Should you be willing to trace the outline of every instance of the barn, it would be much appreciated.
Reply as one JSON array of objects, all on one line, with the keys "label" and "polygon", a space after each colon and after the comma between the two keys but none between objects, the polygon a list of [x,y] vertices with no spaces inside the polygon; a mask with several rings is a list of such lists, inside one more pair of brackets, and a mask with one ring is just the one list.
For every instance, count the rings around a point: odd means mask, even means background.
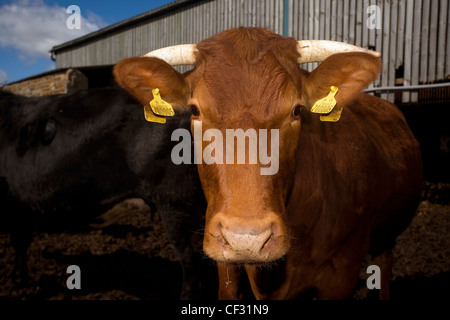
[{"label": "barn", "polygon": [[[124,58],[141,55],[158,48],[184,43],[196,43],[223,30],[241,26],[266,27],[280,34],[300,39],[312,39],[342,41],[378,51],[383,57],[382,73],[366,91],[397,104],[407,116],[414,131],[423,146],[427,173],[435,179],[450,179],[450,169],[445,164],[450,158],[450,135],[444,120],[449,111],[446,106],[450,101],[450,18],[450,4],[448,0],[434,1],[379,0],[349,1],[322,0],[318,1],[296,0],[177,0],[157,9],[149,11],[73,40],[56,46],[50,50],[51,56],[56,62],[56,70],[6,85],[6,90],[27,95],[42,95],[68,92],[82,88],[94,88],[115,85],[111,72],[113,66]],[[312,63],[302,66],[311,72],[318,63]],[[434,112],[423,112],[420,106],[425,106]],[[182,66],[178,69],[185,72],[188,67]],[[79,70],[76,78],[74,70]]]},{"label": "barn", "polygon": [[[403,103],[419,101],[419,93],[417,88],[413,91],[393,87],[407,87],[444,82],[450,78],[450,46],[448,36],[450,27],[448,21],[449,1],[341,1],[323,0],[319,1],[269,0],[224,0],[204,1],[179,0],[158,9],[131,18],[69,42],[53,47],[51,53],[56,62],[57,69],[113,65],[124,58],[142,55],[157,48],[184,43],[196,43],[226,29],[242,26],[255,27],[266,27],[280,34],[297,38],[341,41],[381,52],[384,58],[382,73],[373,86],[387,99],[394,101],[394,91],[402,90],[402,95],[395,100]],[[436,88],[449,86],[445,84],[420,88]],[[311,64],[305,67],[312,71],[318,64]]]},{"label": "barn", "polygon": [[[439,203],[448,205],[450,176],[450,128],[447,123],[450,113],[450,0],[444,0],[345,0],[177,0],[157,9],[149,11],[65,43],[55,46],[50,50],[51,56],[56,62],[56,70],[6,85],[5,90],[32,95],[41,95],[70,92],[79,88],[94,88],[115,85],[111,72],[114,64],[127,57],[139,56],[158,48],[185,43],[196,43],[223,30],[240,26],[266,27],[281,35],[302,39],[315,39],[340,41],[382,52],[382,73],[366,91],[395,103],[405,115],[422,148],[427,184],[424,193],[430,199],[438,198]],[[448,247],[437,253],[439,261],[450,262]],[[439,273],[439,280],[448,282],[450,269],[446,269]],[[317,63],[301,66],[310,71],[316,67]],[[38,82],[41,89],[31,92],[31,87]],[[179,71],[187,71],[188,67],[180,66]]]}]

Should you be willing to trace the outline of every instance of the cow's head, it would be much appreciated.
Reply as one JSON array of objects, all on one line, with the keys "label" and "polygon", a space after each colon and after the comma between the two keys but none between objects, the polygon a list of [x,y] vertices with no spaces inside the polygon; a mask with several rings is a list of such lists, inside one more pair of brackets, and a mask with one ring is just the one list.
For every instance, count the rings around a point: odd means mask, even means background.
[{"label": "cow's head", "polygon": [[[143,57],[129,58],[118,63],[114,70],[116,81],[144,104],[152,100],[152,89],[159,88],[163,99],[172,104],[175,109],[192,108],[192,132],[200,120],[203,132],[214,128],[223,134],[223,164],[198,164],[198,170],[208,204],[204,240],[204,252],[213,259],[223,262],[250,263],[269,262],[280,258],[286,254],[289,248],[289,231],[286,225],[286,203],[295,172],[296,154],[301,124],[300,107],[311,108],[315,101],[326,96],[332,86],[337,86],[339,91],[335,98],[340,106],[348,105],[378,74],[380,67],[379,54],[358,47],[327,41],[299,41],[277,35],[264,29],[254,28],[241,28],[225,31],[196,45],[185,45],[162,49],[150,53]],[[226,148],[230,141],[226,141],[226,129],[242,129],[244,133],[251,129],[258,134],[257,139],[267,141],[267,152],[279,150],[276,174],[261,174],[261,168],[267,167],[258,154],[256,163],[252,163],[247,152],[245,164],[238,164],[236,159],[238,143],[234,143],[234,165],[226,160]],[[170,65],[191,64],[196,67],[185,75],[175,71]],[[300,63],[322,61],[322,63],[310,74],[299,67]],[[203,150],[209,144],[203,143]],[[258,152],[262,148],[258,142]],[[260,136],[265,131],[267,136]]]}]

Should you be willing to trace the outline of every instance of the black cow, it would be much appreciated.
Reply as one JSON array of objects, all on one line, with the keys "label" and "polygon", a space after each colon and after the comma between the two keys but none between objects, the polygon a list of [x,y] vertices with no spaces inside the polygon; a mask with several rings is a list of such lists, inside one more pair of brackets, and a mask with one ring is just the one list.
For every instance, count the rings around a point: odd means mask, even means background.
[{"label": "black cow", "polygon": [[79,91],[71,94],[33,98],[24,97],[0,91],[0,200],[3,208],[0,219],[1,229],[11,232],[11,242],[16,251],[16,272],[23,277],[27,274],[26,250],[31,241],[31,232],[39,226],[63,224],[75,220],[79,221],[97,216],[126,198],[139,197],[160,214],[169,238],[176,248],[183,270],[182,298],[197,298],[199,291],[199,281],[200,265],[204,259],[201,252],[202,236],[198,231],[203,223],[203,215],[206,205],[195,165],[175,165],[171,160],[171,151],[176,142],[171,142],[171,133],[178,128],[190,128],[190,113],[178,113],[165,124],[149,123],[144,118],[143,106],[120,88],[106,88]]}]

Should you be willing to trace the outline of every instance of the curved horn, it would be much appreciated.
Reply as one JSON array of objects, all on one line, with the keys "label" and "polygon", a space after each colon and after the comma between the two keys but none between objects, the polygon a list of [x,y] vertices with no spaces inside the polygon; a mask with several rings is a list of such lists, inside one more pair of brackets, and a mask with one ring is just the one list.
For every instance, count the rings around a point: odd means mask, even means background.
[{"label": "curved horn", "polygon": [[366,49],[353,45],[341,42],[334,41],[320,40],[299,40],[297,43],[297,50],[300,56],[297,60],[299,64],[303,63],[314,62],[322,62],[328,57],[332,55],[337,53],[350,52],[363,52],[371,54],[377,58],[382,55],[378,52]]},{"label": "curved horn", "polygon": [[196,44],[183,44],[181,45],[177,45],[163,48],[152,51],[144,55],[146,57],[155,57],[161,59],[165,61],[169,64],[173,66],[180,65],[193,65],[195,62],[195,57],[194,53],[196,52]]}]

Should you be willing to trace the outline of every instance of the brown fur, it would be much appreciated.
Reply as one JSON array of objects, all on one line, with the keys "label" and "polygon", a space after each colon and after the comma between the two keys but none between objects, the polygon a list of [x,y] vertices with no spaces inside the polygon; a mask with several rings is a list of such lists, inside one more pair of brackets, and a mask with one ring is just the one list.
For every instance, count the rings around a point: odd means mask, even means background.
[{"label": "brown fur", "polygon": [[[314,289],[320,299],[339,299],[348,297],[354,288],[363,259],[369,250],[379,255],[393,246],[396,236],[406,227],[415,211],[421,187],[422,172],[419,148],[402,115],[393,104],[359,92],[375,79],[380,69],[380,60],[363,53],[336,54],[330,57],[311,73],[301,70],[296,63],[298,56],[295,39],[282,37],[264,29],[254,28],[241,28],[226,31],[199,43],[195,70],[183,76],[169,70],[165,63],[157,59],[143,58],[126,59],[117,65],[114,73],[118,82],[145,104],[149,101],[148,92],[156,86],[164,88],[167,99],[181,107],[195,104],[201,113],[193,118],[202,121],[203,129],[213,128],[221,130],[238,128],[279,129],[280,166],[278,174],[271,176],[259,175],[260,164],[232,165],[199,165],[198,169],[208,204],[204,245],[205,252],[219,262],[220,298],[241,298],[239,278],[243,269],[227,262],[247,263],[245,268],[254,296],[259,299],[294,299]],[[230,261],[224,253],[232,247],[225,235],[230,231],[238,238],[260,237],[268,228],[272,233],[260,251],[267,253],[259,258],[240,258],[234,251]],[[338,123],[322,122],[308,111],[316,100],[327,95],[331,85],[338,86],[337,103],[345,108]],[[252,263],[268,263],[281,257],[285,257],[270,268],[255,267]],[[303,106],[300,118],[291,114],[297,105]]]}]

